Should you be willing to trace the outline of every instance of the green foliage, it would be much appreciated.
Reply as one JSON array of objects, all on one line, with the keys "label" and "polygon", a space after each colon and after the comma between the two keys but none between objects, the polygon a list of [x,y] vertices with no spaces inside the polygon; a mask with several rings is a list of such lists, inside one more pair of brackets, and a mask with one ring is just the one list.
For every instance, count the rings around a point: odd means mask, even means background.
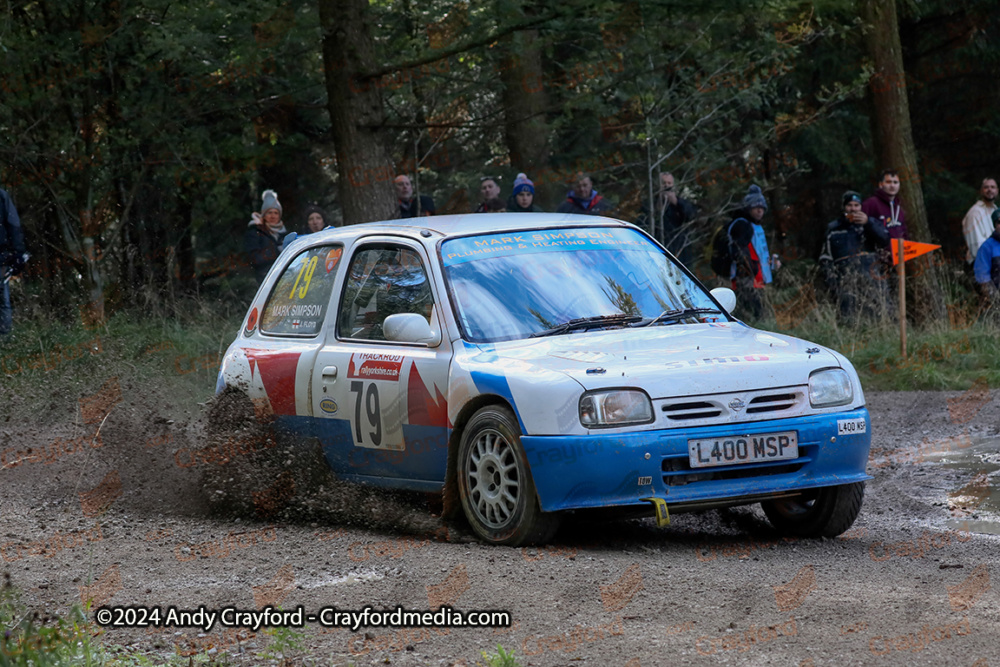
[{"label": "green foliage", "polygon": [[9,575],[5,575],[5,581],[0,591],[0,667],[87,667],[104,663],[99,650],[92,644],[90,635],[91,627],[79,606],[74,606],[67,617],[43,617],[22,604],[16,591],[10,584]]},{"label": "green foliage", "polygon": [[[497,655],[488,654],[485,650],[481,652],[482,656],[485,661],[485,667],[521,667],[521,663],[516,660],[513,648],[508,652],[499,643],[497,646]],[[484,663],[477,663],[482,665]]]},{"label": "green foliage", "polygon": [[268,627],[263,631],[270,639],[263,657],[271,659],[289,660],[291,656],[304,650],[305,633],[286,627]]}]

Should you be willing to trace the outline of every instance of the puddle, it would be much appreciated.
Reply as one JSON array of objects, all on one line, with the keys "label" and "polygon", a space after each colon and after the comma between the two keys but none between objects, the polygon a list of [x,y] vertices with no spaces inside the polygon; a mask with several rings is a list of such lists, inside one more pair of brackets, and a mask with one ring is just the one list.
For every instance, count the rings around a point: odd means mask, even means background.
[{"label": "puddle", "polygon": [[943,466],[960,472],[962,480],[967,480],[964,484],[948,493],[947,504],[951,517],[946,523],[951,527],[958,528],[965,526],[967,530],[980,533],[1000,534],[1000,437],[967,439],[962,447],[927,455],[926,460],[940,462]]}]

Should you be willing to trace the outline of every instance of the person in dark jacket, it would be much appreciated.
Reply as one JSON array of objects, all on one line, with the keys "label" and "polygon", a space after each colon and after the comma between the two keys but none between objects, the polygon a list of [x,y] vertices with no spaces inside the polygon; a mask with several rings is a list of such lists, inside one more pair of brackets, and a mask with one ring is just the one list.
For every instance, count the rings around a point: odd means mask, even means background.
[{"label": "person in dark jacket", "polygon": [[995,302],[1000,300],[1000,208],[993,211],[991,218],[994,225],[994,232],[980,246],[974,262],[974,269],[975,279],[985,297]]},{"label": "person in dark jacket", "polygon": [[887,282],[883,273],[879,253],[888,248],[890,243],[889,232],[881,222],[865,214],[862,210],[861,196],[856,192],[847,190],[842,197],[843,214],[829,224],[819,262],[827,286],[832,296],[837,300],[841,317],[850,319],[860,312],[869,317],[878,316],[887,305],[889,294]]},{"label": "person in dark jacket", "polygon": [[875,219],[887,232],[890,238],[908,239],[907,228],[905,222],[905,212],[899,197],[900,181],[897,171],[890,169],[882,170],[878,188],[873,195],[864,201],[861,206],[861,210],[870,218]]},{"label": "person in dark jacket", "polygon": [[573,189],[567,194],[567,198],[557,209],[557,213],[571,213],[593,215],[599,215],[612,211],[616,208],[613,203],[601,196],[593,186],[592,180],[589,175],[581,172],[576,175]]},{"label": "person in dark jacket", "polygon": [[490,212],[487,208],[487,204],[490,200],[500,198],[501,194],[501,190],[499,184],[500,177],[485,176],[480,178],[480,202],[476,209],[473,210],[473,213],[483,213]]},{"label": "person in dark jacket", "polygon": [[25,247],[23,232],[18,214],[11,198],[5,190],[0,189],[0,337],[6,336],[11,332],[13,311],[10,298],[9,285],[9,278],[22,272],[28,257]]},{"label": "person in dark jacket", "polygon": [[317,232],[329,227],[334,226],[326,212],[319,206],[312,204],[307,207],[305,212],[306,222],[306,229],[304,234],[308,234]]},{"label": "person in dark jacket", "polygon": [[412,183],[409,177],[405,175],[399,175],[393,180],[399,208],[399,217],[403,219],[433,215],[437,212],[432,197],[426,195],[414,196],[414,191]]},{"label": "person in dark jacket", "polygon": [[260,213],[254,213],[245,234],[244,245],[258,284],[262,283],[271,266],[282,250],[284,240],[289,232],[282,221],[282,208],[274,190],[265,190],[262,196],[263,201]]},{"label": "person in dark jacket", "polygon": [[674,177],[670,172],[660,174],[660,191],[656,194],[654,215],[650,217],[648,203],[643,204],[641,213],[634,223],[647,231],[685,265],[691,267],[694,260],[693,249],[689,243],[687,234],[688,228],[697,215],[694,206],[687,200],[676,194]]},{"label": "person in dark jacket", "polygon": [[507,212],[514,212],[527,213],[536,212],[543,212],[543,210],[533,202],[535,192],[533,182],[523,173],[518,173],[513,186],[513,191],[507,202]]}]

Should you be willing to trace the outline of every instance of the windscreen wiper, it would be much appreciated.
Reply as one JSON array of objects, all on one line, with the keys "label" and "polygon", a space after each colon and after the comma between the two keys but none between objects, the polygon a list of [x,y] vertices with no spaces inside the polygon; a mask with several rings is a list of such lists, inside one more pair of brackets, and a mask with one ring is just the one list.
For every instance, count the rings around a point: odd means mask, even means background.
[{"label": "windscreen wiper", "polygon": [[640,316],[636,316],[621,314],[604,315],[573,319],[549,329],[531,334],[530,337],[540,337],[558,334],[572,330],[594,328],[603,326],[624,325],[640,321],[644,319]]},{"label": "windscreen wiper", "polygon": [[697,315],[710,314],[722,314],[720,310],[709,308],[689,308],[685,309],[667,310],[656,317],[635,326],[640,327],[649,326],[661,321],[678,320]]}]

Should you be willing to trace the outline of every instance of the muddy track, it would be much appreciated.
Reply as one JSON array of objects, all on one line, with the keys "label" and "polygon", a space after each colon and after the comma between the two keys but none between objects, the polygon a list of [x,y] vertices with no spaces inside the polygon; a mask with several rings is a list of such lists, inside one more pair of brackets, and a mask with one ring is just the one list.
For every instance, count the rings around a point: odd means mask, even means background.
[{"label": "muddy track", "polygon": [[[0,557],[30,606],[58,614],[83,598],[99,604],[255,609],[271,604],[287,609],[435,608],[443,604],[466,610],[507,610],[513,616],[513,628],[367,628],[357,632],[307,623],[303,648],[291,657],[320,664],[475,665],[482,649],[513,648],[523,665],[779,664],[784,665],[987,665],[1000,663],[1000,547],[998,505],[1000,402],[995,393],[869,393],[874,441],[862,517],[846,535],[834,540],[786,540],[775,535],[758,507],[678,515],[662,530],[652,520],[606,521],[576,516],[545,548],[491,548],[474,541],[460,522],[442,522],[439,503],[420,494],[387,493],[340,483],[315,464],[316,453],[284,443],[247,404],[221,402],[212,411],[184,418],[169,409],[170,399],[124,383],[103,388],[72,417],[8,421],[0,429]],[[159,654],[227,653],[232,664],[267,664],[260,655],[276,638],[259,630],[106,629],[101,641]],[[242,480],[243,469],[268,472]]]}]

